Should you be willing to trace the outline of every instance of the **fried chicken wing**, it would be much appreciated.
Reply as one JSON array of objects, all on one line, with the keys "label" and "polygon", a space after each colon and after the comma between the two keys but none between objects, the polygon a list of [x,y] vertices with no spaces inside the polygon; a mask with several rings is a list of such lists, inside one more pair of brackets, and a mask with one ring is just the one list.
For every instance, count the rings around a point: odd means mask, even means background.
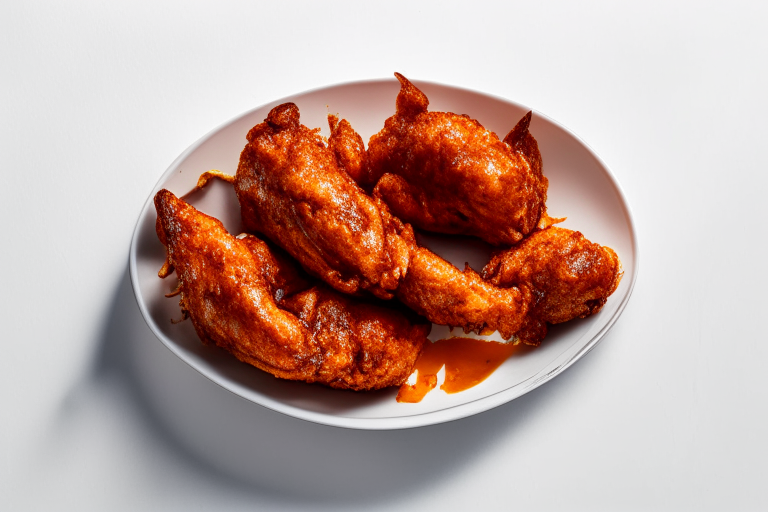
[{"label": "fried chicken wing", "polygon": [[[265,121],[251,129],[247,136],[248,142],[242,152],[235,180],[235,188],[240,204],[244,228],[248,231],[261,232],[299,261],[305,269],[340,291],[352,294],[365,289],[381,298],[391,298],[407,269],[408,251],[403,238],[409,235],[393,232],[372,199],[365,194],[345,172],[341,172],[333,152],[317,129],[311,130],[299,122],[299,110],[295,104],[287,103],[273,108]],[[349,137],[349,131],[342,127],[335,148],[348,157],[345,163],[350,164],[352,151],[346,151],[341,141]]]},{"label": "fried chicken wing", "polygon": [[158,215],[157,231],[160,239],[167,247],[168,269],[175,269],[179,279],[180,305],[185,316],[190,318],[200,339],[225,349],[241,360],[281,378],[321,383],[336,388],[363,390],[399,385],[408,377],[429,333],[430,325],[422,320],[413,321],[399,311],[351,299],[300,274],[287,257],[269,248],[265,242],[250,234],[242,238],[231,236],[219,221],[198,211],[166,190],[160,190],[154,199]]},{"label": "fried chicken wing", "polygon": [[538,345],[547,333],[547,324],[556,324],[576,318],[583,318],[598,312],[618,286],[622,276],[621,264],[615,252],[611,249],[589,241],[580,232],[557,227],[550,227],[533,233],[516,246],[495,254],[483,270],[483,277],[490,283],[498,287],[519,286],[531,288],[533,299],[523,327],[516,334],[519,339],[527,344]]},{"label": "fried chicken wing", "polygon": [[437,324],[464,328],[465,332],[473,331],[484,334],[490,334],[497,330],[503,338],[508,339],[522,327],[531,298],[530,293],[527,288],[508,287],[504,288],[494,286],[484,280],[468,266],[462,271],[447,261],[427,249],[419,247],[413,251],[408,272],[396,295],[399,300],[412,309]]},{"label": "fried chicken wing", "polygon": [[428,112],[428,98],[402,75],[395,73],[402,87],[397,97],[395,115],[386,120],[384,128],[369,140],[366,171],[358,181],[364,188],[370,189],[375,186],[374,195],[381,197],[395,216],[419,228],[436,232],[477,236],[494,245],[513,245],[534,229],[545,209],[548,182],[542,173],[541,157],[535,138],[527,131],[532,116],[530,112],[501,140],[477,121],[466,116],[447,112]]}]

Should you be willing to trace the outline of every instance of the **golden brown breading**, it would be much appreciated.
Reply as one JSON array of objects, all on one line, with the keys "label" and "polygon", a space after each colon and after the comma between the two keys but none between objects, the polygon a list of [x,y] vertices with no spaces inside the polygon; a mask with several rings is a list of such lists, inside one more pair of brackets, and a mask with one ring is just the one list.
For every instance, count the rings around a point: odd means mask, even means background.
[{"label": "golden brown breading", "polygon": [[361,179],[367,166],[367,155],[362,137],[354,130],[349,122],[345,119],[339,120],[337,116],[329,114],[328,117],[329,126],[331,131],[328,141],[328,143],[335,157],[341,171],[346,172],[356,183]]},{"label": "golden brown breading", "polygon": [[538,345],[547,333],[547,323],[556,324],[576,318],[583,318],[598,312],[618,286],[622,276],[621,265],[618,257],[612,249],[590,242],[579,232],[557,227],[549,227],[532,234],[515,247],[495,254],[483,270],[483,276],[491,284],[502,287],[513,286],[529,287],[533,294],[533,301],[523,327],[516,335],[527,344]]},{"label": "golden brown breading", "polygon": [[544,211],[548,181],[542,174],[541,158],[536,141],[527,130],[532,116],[530,112],[513,128],[503,141],[477,121],[466,116],[445,112],[427,112],[428,98],[403,76],[395,73],[402,86],[396,101],[396,114],[386,120],[384,128],[370,139],[368,147],[368,168],[359,183],[368,190],[375,185],[374,194],[383,198],[395,216],[419,228],[435,232],[476,236],[496,245],[513,245],[534,229]]},{"label": "golden brown breading", "polygon": [[222,347],[241,360],[281,378],[321,383],[332,387],[356,390],[376,389],[401,384],[408,376],[426,340],[431,325],[423,321],[412,322],[401,312],[348,298],[323,285],[315,285],[301,276],[286,257],[271,250],[264,241],[250,235],[242,239],[230,235],[219,221],[198,211],[166,190],[162,190],[154,197],[159,220],[157,225],[160,238],[167,248],[168,260],[178,274],[182,310],[191,320],[201,341]]},{"label": "golden brown breading", "polygon": [[401,235],[390,230],[380,210],[346,173],[340,171],[333,153],[318,129],[312,130],[299,123],[299,110],[295,104],[287,103],[274,108],[263,123],[256,125],[247,135],[248,143],[242,152],[235,180],[235,187],[241,207],[244,230],[263,233],[299,261],[305,269],[340,291],[353,294],[364,288],[380,298],[391,298],[406,270],[408,262],[408,251]]},{"label": "golden brown breading", "polygon": [[396,294],[398,299],[412,309],[437,324],[463,328],[465,332],[473,331],[485,334],[498,330],[502,337],[508,339],[521,328],[531,299],[530,293],[526,289],[496,287],[484,281],[481,276],[468,266],[462,271],[449,262],[424,248],[418,248],[413,251],[408,272]]}]

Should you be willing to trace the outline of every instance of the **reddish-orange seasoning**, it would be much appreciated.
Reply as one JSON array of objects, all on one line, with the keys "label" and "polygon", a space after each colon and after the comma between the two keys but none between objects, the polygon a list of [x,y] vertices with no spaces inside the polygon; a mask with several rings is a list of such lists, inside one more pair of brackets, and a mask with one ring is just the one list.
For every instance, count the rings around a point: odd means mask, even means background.
[{"label": "reddish-orange seasoning", "polygon": [[519,347],[513,344],[459,337],[441,339],[433,343],[428,343],[417,360],[413,370],[418,370],[416,383],[412,385],[405,383],[401,386],[397,398],[398,402],[416,403],[421,401],[428,392],[435,388],[437,381],[436,373],[445,365],[445,381],[440,388],[447,393],[457,393],[473,387],[483,381],[511,355]]}]

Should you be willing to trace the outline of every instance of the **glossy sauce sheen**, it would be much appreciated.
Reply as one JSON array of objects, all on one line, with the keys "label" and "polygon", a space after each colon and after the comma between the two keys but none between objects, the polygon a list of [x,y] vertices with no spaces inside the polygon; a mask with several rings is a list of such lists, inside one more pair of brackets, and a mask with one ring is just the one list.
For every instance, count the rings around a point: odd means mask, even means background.
[{"label": "glossy sauce sheen", "polygon": [[466,390],[480,383],[490,376],[520,345],[459,337],[453,337],[426,344],[413,369],[418,371],[416,383],[412,385],[406,382],[401,386],[397,396],[397,402],[415,403],[420,402],[428,392],[435,388],[437,383],[437,373],[445,365],[445,381],[439,388],[449,394]]}]

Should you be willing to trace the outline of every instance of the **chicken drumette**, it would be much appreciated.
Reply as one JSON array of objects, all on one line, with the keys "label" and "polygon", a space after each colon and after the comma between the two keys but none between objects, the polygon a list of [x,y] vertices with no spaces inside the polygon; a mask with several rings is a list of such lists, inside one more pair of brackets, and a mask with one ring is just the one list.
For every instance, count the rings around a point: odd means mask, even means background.
[{"label": "chicken drumette", "polygon": [[230,235],[219,221],[198,211],[166,190],[161,190],[155,197],[158,236],[167,249],[168,261],[160,275],[167,275],[175,268],[179,281],[180,303],[184,316],[190,318],[200,339],[225,349],[241,360],[281,378],[321,383],[336,388],[364,390],[400,385],[409,375],[430,330],[429,323],[396,310],[347,297],[302,275],[287,257],[251,234],[241,238]]},{"label": "chicken drumette", "polygon": [[545,209],[548,182],[542,173],[541,156],[535,139],[528,131],[531,116],[530,112],[501,140],[477,121],[466,116],[447,112],[428,112],[428,98],[402,75],[395,73],[402,87],[397,97],[395,115],[386,120],[384,128],[369,140],[366,169],[357,182],[383,199],[395,216],[419,228],[436,232],[477,236],[494,245],[511,245],[518,242],[536,227]]},{"label": "chicken drumette", "polygon": [[247,135],[248,142],[242,152],[234,182],[245,230],[264,234],[294,257],[310,272],[340,291],[351,294],[366,290],[381,298],[391,298],[407,269],[409,254],[407,244],[413,233],[398,233],[386,213],[380,210],[371,198],[364,194],[346,172],[341,172],[337,161],[318,129],[312,130],[300,124],[298,107],[291,102],[273,108],[265,121],[252,128]]}]

